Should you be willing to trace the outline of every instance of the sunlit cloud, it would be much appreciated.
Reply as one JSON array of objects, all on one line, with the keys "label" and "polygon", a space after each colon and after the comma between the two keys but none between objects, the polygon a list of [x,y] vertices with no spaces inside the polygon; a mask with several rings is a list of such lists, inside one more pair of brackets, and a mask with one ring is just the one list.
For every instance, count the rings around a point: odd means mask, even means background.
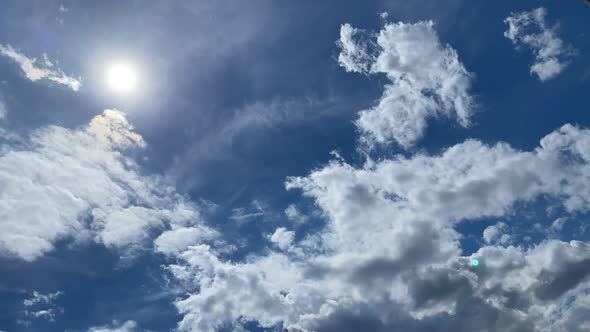
[{"label": "sunlit cloud", "polygon": [[10,58],[19,64],[21,69],[28,80],[35,81],[45,79],[67,86],[74,91],[78,91],[82,85],[81,79],[72,77],[67,75],[53,63],[48,59],[47,55],[43,55],[43,61],[38,61],[34,58],[30,58],[14,49],[11,45],[0,45],[0,54],[9,58]]}]

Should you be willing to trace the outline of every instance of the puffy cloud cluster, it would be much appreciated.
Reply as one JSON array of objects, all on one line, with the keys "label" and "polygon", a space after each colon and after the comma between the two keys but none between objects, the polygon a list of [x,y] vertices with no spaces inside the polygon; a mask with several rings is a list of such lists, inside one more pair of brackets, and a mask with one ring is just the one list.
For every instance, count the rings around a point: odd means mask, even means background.
[{"label": "puffy cloud cluster", "polygon": [[[213,232],[200,224],[199,214],[196,207],[181,196],[161,177],[143,175],[135,162],[123,154],[126,150],[142,148],[145,144],[141,136],[135,133],[121,111],[107,110],[95,118],[86,126],[75,129],[50,126],[36,130],[27,141],[14,146],[8,143],[0,149],[0,254],[32,261],[52,250],[58,241],[70,239],[79,242],[94,241],[107,247],[122,250],[133,250],[149,242],[154,234],[169,231],[179,233],[181,228],[192,229],[191,241],[201,234],[207,237]],[[172,235],[166,232],[166,237],[158,241],[157,246],[166,252],[173,249],[165,243]]]},{"label": "puffy cloud cluster", "polygon": [[295,232],[294,231],[290,231],[286,228],[284,227],[280,227],[275,230],[275,231],[270,237],[269,235],[269,240],[277,245],[280,249],[284,250],[288,249],[291,245],[293,241],[295,236]]},{"label": "puffy cloud cluster", "polygon": [[509,17],[505,19],[505,23],[508,24],[508,30],[504,32],[505,37],[509,38],[516,47],[525,46],[531,49],[535,57],[535,62],[531,65],[530,72],[536,74],[541,81],[545,81],[553,78],[563,71],[570,61],[572,53],[571,47],[565,45],[563,41],[557,34],[557,28],[547,26],[545,19],[547,12],[545,8],[541,7],[531,11],[518,13],[514,13]]},{"label": "puffy cloud cluster", "polygon": [[[246,322],[254,321],[266,328],[284,328],[291,332],[366,331],[540,331],[581,330],[590,323],[588,303],[590,244],[579,241],[545,240],[527,247],[513,246],[506,223],[498,223],[485,229],[482,236],[487,245],[470,256],[463,256],[460,243],[462,236],[454,227],[463,222],[514,215],[521,205],[547,203],[570,214],[587,213],[590,207],[590,131],[566,124],[542,139],[538,148],[531,151],[520,151],[505,143],[490,145],[472,139],[451,147],[436,155],[418,154],[376,161],[368,159],[362,167],[351,165],[339,158],[306,176],[287,179],[287,189],[298,189],[313,200],[326,218],[326,225],[321,231],[301,234],[281,226],[267,238],[274,248],[251,256],[241,262],[225,261],[216,254],[218,247],[202,244],[175,249],[178,262],[167,269],[189,289],[186,297],[175,302],[183,318],[178,327],[180,331],[214,331],[231,326],[239,331]],[[455,116],[462,125],[468,125],[474,103],[469,93],[471,75],[463,68],[454,50],[442,46],[429,21],[413,24],[387,24],[373,42],[371,35],[347,25],[342,25],[339,62],[348,71],[366,74],[385,73],[391,81],[378,105],[362,113],[357,123],[366,142],[388,143],[395,141],[407,148],[422,136],[428,116]],[[291,205],[285,212],[289,219],[296,220],[300,213]],[[480,266],[470,266],[473,258],[480,259]]]},{"label": "puffy cloud cluster", "polygon": [[500,244],[505,244],[509,243],[510,239],[510,235],[503,232],[508,228],[506,223],[501,222],[494,225],[488,227],[484,230],[483,234],[483,238],[486,243],[497,242],[502,243]]},{"label": "puffy cloud cluster", "polygon": [[[433,155],[422,153],[351,165],[339,157],[306,176],[288,178],[286,187],[312,199],[326,222],[322,229],[303,227],[309,220],[292,204],[284,212],[294,228],[280,227],[266,237],[269,247],[235,262],[220,255],[232,250],[219,232],[201,223],[198,208],[176,192],[161,176],[146,176],[125,152],[147,145],[121,112],[109,109],[80,128],[44,127],[14,146],[10,140],[0,147],[0,254],[32,261],[51,251],[60,241],[93,241],[118,250],[130,250],[147,245],[172,261],[166,268],[186,289],[186,294],[174,302],[182,317],[178,331],[212,332],[229,328],[244,332],[246,323],[253,321],[266,328],[286,329],[290,332],[433,331],[585,331],[590,324],[590,244],[580,241],[545,240],[526,246],[515,246],[507,233],[510,226],[501,222],[483,230],[484,246],[469,256],[462,253],[458,224],[517,214],[521,204],[548,204],[571,215],[590,212],[590,130],[566,125],[544,137],[534,151],[520,151],[505,143],[490,145],[471,139]],[[339,63],[348,71],[369,75],[385,73],[390,81],[376,107],[361,112],[357,124],[365,144],[396,143],[409,148],[424,134],[429,117],[455,118],[461,126],[469,126],[475,103],[469,92],[472,76],[463,66],[452,48],[441,43],[430,21],[412,24],[389,23],[376,35],[343,24],[341,31]],[[229,218],[241,222],[270,215],[266,206],[255,200],[249,207],[233,210]],[[5,47],[0,51],[16,60],[31,80],[50,78],[29,59]],[[128,332],[140,330],[135,321],[113,322],[109,325],[93,327],[88,332]],[[50,302],[60,294],[37,294],[23,303],[27,307]],[[469,264],[476,257],[480,266]],[[564,222],[555,222],[557,232]]]},{"label": "puffy cloud cluster", "polygon": [[42,79],[46,79],[54,82],[60,84],[67,86],[74,91],[78,91],[82,85],[81,80],[67,75],[60,69],[55,67],[55,65],[48,59],[47,55],[44,54],[42,63],[38,63],[36,58],[30,58],[14,49],[11,45],[0,45],[0,55],[6,56],[19,64],[21,69],[27,78],[32,81],[37,81]]},{"label": "puffy cloud cluster", "polygon": [[[184,317],[179,324],[179,331],[216,331],[229,325],[237,327],[254,320],[264,327],[281,327],[293,332],[358,331],[362,330],[379,331],[554,331],[574,329],[590,324],[590,314],[587,295],[590,288],[590,244],[579,241],[546,240],[530,246],[495,245],[505,225],[498,224],[483,234],[492,245],[485,246],[470,256],[463,256],[455,226],[461,222],[515,214],[522,203],[535,203],[542,199],[558,204],[567,213],[587,212],[590,207],[588,188],[590,176],[590,130],[566,125],[542,138],[539,147],[531,151],[519,151],[504,143],[489,146],[473,139],[451,147],[437,155],[419,154],[376,162],[369,160],[360,168],[338,159],[304,177],[289,178],[287,189],[298,189],[314,200],[328,220],[323,231],[298,236],[281,227],[268,239],[278,245],[278,250],[251,256],[243,262],[223,261],[209,245],[190,246],[177,255],[179,262],[168,269],[179,279],[197,289],[175,304]],[[476,267],[470,265],[471,258],[478,258],[481,263]]]},{"label": "puffy cloud cluster", "polygon": [[411,147],[423,136],[429,118],[443,117],[456,119],[461,126],[468,126],[475,107],[475,102],[469,92],[473,75],[466,70],[460,61],[455,50],[449,46],[441,44],[432,21],[409,24],[405,23],[387,23],[378,34],[371,34],[345,23],[341,28],[339,44],[341,51],[338,59],[341,66],[350,72],[357,72],[369,75],[383,73],[392,82],[385,86],[385,90],[377,105],[370,109],[361,112],[356,124],[363,134],[364,141],[369,144],[396,142],[406,148]]}]

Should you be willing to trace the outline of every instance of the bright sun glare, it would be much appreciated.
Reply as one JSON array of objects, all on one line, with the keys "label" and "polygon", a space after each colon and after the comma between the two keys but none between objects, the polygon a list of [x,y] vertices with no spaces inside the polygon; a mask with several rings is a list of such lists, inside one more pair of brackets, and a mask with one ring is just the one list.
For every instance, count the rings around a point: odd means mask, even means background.
[{"label": "bright sun glare", "polygon": [[135,70],[131,65],[122,63],[112,65],[108,70],[107,75],[107,82],[110,88],[117,92],[122,93],[128,93],[134,90],[137,83],[137,74]]}]

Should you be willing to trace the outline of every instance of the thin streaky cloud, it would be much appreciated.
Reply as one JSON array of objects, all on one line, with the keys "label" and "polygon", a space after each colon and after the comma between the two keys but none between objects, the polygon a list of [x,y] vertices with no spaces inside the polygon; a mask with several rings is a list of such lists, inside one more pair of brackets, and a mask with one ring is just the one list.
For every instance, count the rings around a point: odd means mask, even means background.
[{"label": "thin streaky cloud", "polygon": [[78,91],[82,85],[81,80],[67,75],[60,69],[55,66],[44,53],[43,57],[43,61],[39,62],[37,59],[28,57],[14,49],[11,45],[0,45],[0,54],[13,60],[18,63],[26,78],[32,81],[37,81],[42,79],[46,79],[66,86],[74,91]]}]

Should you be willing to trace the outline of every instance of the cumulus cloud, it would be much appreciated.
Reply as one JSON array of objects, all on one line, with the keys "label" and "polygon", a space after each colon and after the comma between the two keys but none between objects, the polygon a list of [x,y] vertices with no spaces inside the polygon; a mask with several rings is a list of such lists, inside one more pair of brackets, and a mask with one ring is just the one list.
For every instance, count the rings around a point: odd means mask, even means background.
[{"label": "cumulus cloud", "polygon": [[590,312],[590,295],[587,291],[577,295],[572,303],[563,305],[566,310],[556,312],[556,320],[553,326],[555,331],[581,332],[590,330]]},{"label": "cumulus cloud", "polygon": [[564,242],[553,240],[548,240],[528,250],[512,247],[505,248],[497,247],[483,247],[475,255],[485,262],[483,267],[473,271],[478,275],[479,287],[477,291],[496,307],[509,309],[525,313],[531,318],[536,319],[536,331],[561,331],[564,324],[563,318],[574,315],[580,310],[585,310],[586,317],[576,317],[577,321],[566,321],[569,326],[581,326],[590,324],[590,318],[588,308],[583,306],[587,298],[587,292],[590,286],[590,269],[587,265],[590,261],[590,247],[588,243],[578,241]]},{"label": "cumulus cloud", "polygon": [[209,228],[201,226],[194,226],[192,227],[175,227],[171,230],[164,232],[155,240],[154,244],[157,251],[166,255],[174,256],[180,253],[190,246],[195,245],[216,239],[220,236],[219,233]]},{"label": "cumulus cloud", "polygon": [[363,134],[363,140],[370,144],[396,142],[406,148],[411,147],[423,136],[429,118],[445,117],[456,119],[461,126],[469,126],[474,110],[474,101],[469,92],[473,75],[466,70],[460,61],[455,50],[441,43],[435,31],[433,21],[410,23],[387,23],[378,34],[371,34],[347,24],[342,25],[338,44],[342,50],[338,59],[340,64],[346,71],[362,73],[368,75],[385,74],[391,83],[385,86],[385,90],[377,105],[361,112],[356,124]]},{"label": "cumulus cloud", "polygon": [[279,227],[281,228],[277,228],[273,234],[269,236],[269,240],[273,243],[277,245],[281,250],[287,250],[291,245],[293,241],[295,236],[295,232],[287,230],[285,227]]},{"label": "cumulus cloud", "polygon": [[483,233],[483,238],[486,243],[490,243],[494,241],[498,241],[503,244],[507,244],[510,240],[510,236],[507,234],[503,234],[507,229],[507,224],[502,222],[487,227]]},{"label": "cumulus cloud", "polygon": [[348,24],[341,25],[340,38],[337,43],[341,50],[338,59],[340,65],[348,72],[357,72],[367,74],[370,72],[372,64],[375,60],[376,55],[372,53],[372,48],[374,48],[374,43],[370,40],[371,36],[367,34],[364,30],[355,28]]},{"label": "cumulus cloud", "polygon": [[[216,331],[224,327],[254,321],[266,328],[285,328],[291,332],[369,331],[551,331],[560,326],[583,326],[589,322],[586,290],[590,288],[590,244],[578,241],[545,240],[528,247],[498,246],[494,242],[503,226],[498,223],[496,232],[489,230],[486,236],[491,243],[469,256],[462,256],[456,225],[462,222],[516,214],[522,204],[552,198],[567,212],[574,214],[589,210],[590,130],[566,125],[542,138],[539,147],[531,151],[517,150],[504,143],[489,146],[473,139],[451,147],[437,155],[417,154],[410,157],[399,156],[357,167],[338,159],[304,177],[292,177],[287,182],[287,189],[298,189],[313,200],[326,217],[326,226],[319,233],[310,233],[297,241],[286,229],[279,229],[272,235],[277,243],[283,243],[288,252],[268,252],[250,256],[243,262],[223,261],[209,245],[190,246],[177,255],[178,262],[168,268],[178,279],[193,285],[184,298],[175,302],[183,318],[177,327],[181,331]],[[476,267],[470,264],[472,257],[482,262]]]},{"label": "cumulus cloud", "polygon": [[11,45],[0,45],[0,54],[9,58],[18,63],[21,69],[27,78],[32,81],[37,81],[42,79],[46,79],[54,82],[60,84],[67,86],[74,91],[78,91],[82,85],[81,80],[67,75],[60,69],[55,66],[48,58],[47,55],[43,55],[43,60],[38,62],[36,58],[30,58],[14,49]]},{"label": "cumulus cloud", "polygon": [[127,320],[129,321],[123,322],[113,321],[111,324],[102,326],[92,327],[87,330],[87,332],[135,332],[140,331],[138,325],[135,321]]},{"label": "cumulus cloud", "polygon": [[128,150],[141,148],[146,144],[128,122],[123,113],[115,110],[108,110],[94,118],[87,126],[74,129],[50,126],[37,129],[23,144],[13,145],[6,143],[0,151],[0,239],[0,254],[32,261],[54,249],[54,244],[61,240],[73,240],[81,243],[93,241],[118,250],[134,250],[149,242],[154,232],[159,233],[177,227],[192,227],[200,222],[198,210],[193,204],[188,202],[160,177],[143,175],[135,162],[123,153]]},{"label": "cumulus cloud", "polygon": [[508,29],[504,34],[505,37],[509,38],[516,47],[525,46],[531,49],[535,57],[535,60],[530,69],[531,74],[536,74],[541,81],[545,81],[555,77],[564,70],[569,63],[573,52],[571,47],[567,46],[557,34],[557,26],[547,26],[545,19],[547,12],[545,8],[541,7],[527,12],[513,13],[504,22],[508,25]]}]

